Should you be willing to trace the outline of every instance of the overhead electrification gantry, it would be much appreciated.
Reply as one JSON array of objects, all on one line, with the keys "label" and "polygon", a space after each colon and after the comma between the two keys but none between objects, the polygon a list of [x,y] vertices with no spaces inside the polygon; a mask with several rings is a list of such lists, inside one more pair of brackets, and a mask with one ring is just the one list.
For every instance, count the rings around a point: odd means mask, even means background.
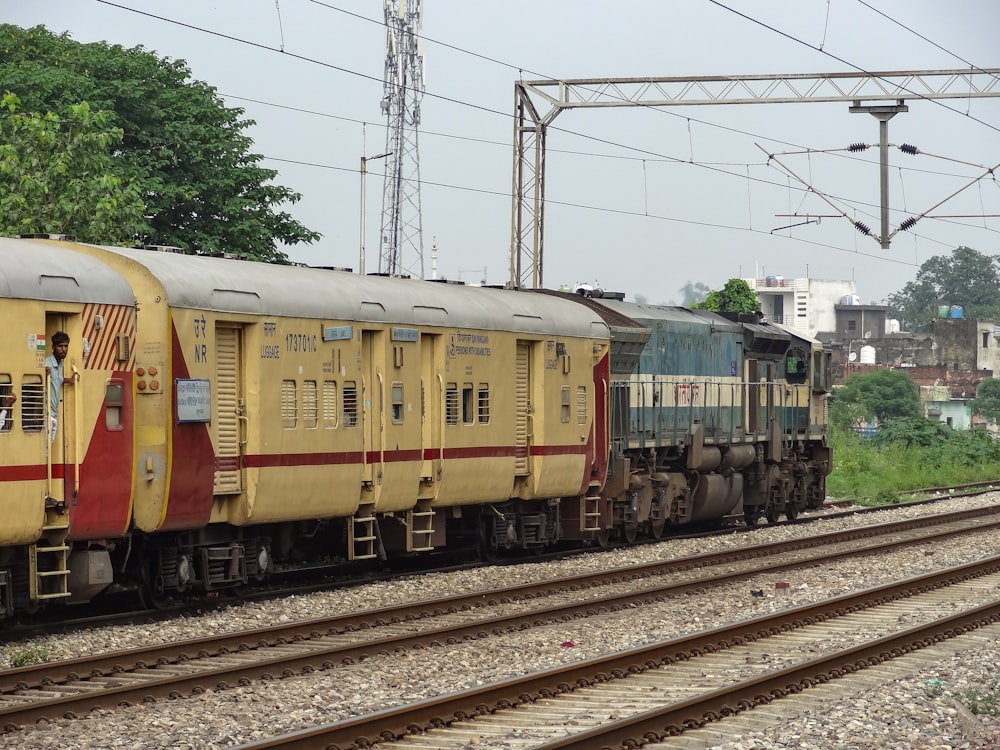
[{"label": "overhead electrification gantry", "polygon": [[[886,151],[888,118],[905,108],[904,101],[920,99],[968,99],[1000,96],[1000,69],[971,69],[846,73],[686,77],[617,78],[519,81],[515,85],[512,221],[509,283],[511,287],[540,288],[543,283],[545,152],[547,130],[557,116],[566,109],[624,107],[662,107],[698,105],[822,102],[850,102],[854,112],[869,112],[880,120],[882,188],[882,232],[878,239],[888,248],[887,164]],[[886,106],[876,102],[893,102]]]}]

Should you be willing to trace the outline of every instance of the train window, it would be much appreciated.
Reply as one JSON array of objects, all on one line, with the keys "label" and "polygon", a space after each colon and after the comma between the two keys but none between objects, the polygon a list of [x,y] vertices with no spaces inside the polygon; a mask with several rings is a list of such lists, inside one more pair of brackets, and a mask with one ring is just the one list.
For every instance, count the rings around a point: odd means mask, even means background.
[{"label": "train window", "polygon": [[786,356],[786,379],[789,383],[798,384],[806,383],[808,376],[808,353],[799,348],[790,348]]},{"label": "train window", "polygon": [[570,423],[570,390],[569,386],[563,386],[561,390],[561,421],[564,423]]},{"label": "train window", "polygon": [[399,382],[393,382],[391,386],[391,397],[392,401],[391,406],[391,416],[393,424],[402,424],[404,415],[403,383]]},{"label": "train window", "polygon": [[298,410],[297,397],[297,385],[295,380],[283,380],[281,384],[281,415],[282,425],[284,429],[295,429],[297,422],[297,414]]},{"label": "train window", "polygon": [[478,422],[481,424],[488,424],[490,420],[490,394],[488,384],[480,383],[478,387]]},{"label": "train window", "polygon": [[345,427],[355,427],[358,423],[358,400],[356,383],[353,381],[345,381],[342,388],[343,416]]},{"label": "train window", "polygon": [[115,431],[119,431],[123,429],[122,421],[123,395],[123,381],[112,380],[107,382],[105,390],[105,423],[108,430]]},{"label": "train window", "polygon": [[318,390],[316,381],[307,380],[303,382],[302,392],[303,410],[303,426],[307,429],[314,429],[318,427],[319,417]]},{"label": "train window", "polygon": [[10,375],[0,375],[0,432],[11,432],[13,421],[14,406],[9,407],[5,406],[7,398],[13,393],[13,385]]},{"label": "train window", "polygon": [[447,383],[445,395],[445,421],[447,425],[458,425],[459,400],[458,387],[456,383]]},{"label": "train window", "polygon": [[43,381],[41,375],[27,375],[22,379],[21,388],[21,395],[18,403],[20,407],[22,430],[27,433],[42,432],[45,422],[43,413],[44,409]]},{"label": "train window", "polygon": [[325,429],[333,429],[337,427],[338,420],[337,401],[337,382],[328,380],[323,382],[323,390],[322,394],[323,402],[323,425]]},{"label": "train window", "polygon": [[463,385],[462,398],[462,420],[464,424],[473,424],[475,420],[474,391],[472,383],[467,383]]},{"label": "train window", "polygon": [[580,425],[585,425],[588,420],[588,407],[587,390],[586,386],[577,386],[577,423]]}]

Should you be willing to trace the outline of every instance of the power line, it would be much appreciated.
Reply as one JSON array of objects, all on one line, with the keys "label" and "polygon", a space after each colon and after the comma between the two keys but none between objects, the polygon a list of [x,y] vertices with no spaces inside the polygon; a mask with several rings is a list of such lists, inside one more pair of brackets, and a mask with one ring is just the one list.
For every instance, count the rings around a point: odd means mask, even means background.
[{"label": "power line", "polygon": [[[363,73],[306,56],[216,31],[125,6],[110,0],[97,0],[99,3],[164,22],[263,50],[279,54],[322,67],[382,84],[383,80]],[[746,179],[771,185],[776,184],[769,181],[751,177],[721,169],[709,162],[697,162],[670,156],[649,150],[560,128],[552,128],[558,131],[607,145],[637,153],[643,156],[631,158],[648,160],[652,156],[669,163],[688,164],[742,179]],[[714,4],[744,18],[769,30],[827,55],[862,72],[867,71],[825,51],[732,9],[717,0],[709,0]],[[512,114],[440,94],[431,92],[425,92],[426,96],[490,114],[500,115],[507,119],[512,118]],[[472,56],[519,71],[523,73],[524,69],[502,61],[449,44],[421,36],[423,39]],[[699,124],[747,136],[754,136],[755,134],[705,121],[694,119]],[[376,21],[317,0],[309,0],[315,4],[374,23]],[[995,130],[999,129],[972,116],[941,104],[947,110],[964,116],[973,121]],[[756,135],[769,141],[794,146],[795,144],[761,135]],[[658,112],[677,117],[681,116],[666,110],[654,108]],[[565,204],[593,210],[605,210],[598,208],[593,208],[580,204]],[[337,118],[347,121],[365,123],[365,121],[351,118]],[[840,154],[840,158],[857,158],[848,155]],[[321,113],[315,113],[323,116],[338,117]],[[614,157],[610,156],[606,158],[630,158],[622,156]],[[918,93],[914,92],[914,96],[924,98]],[[872,255],[876,257],[885,260],[884,256]],[[558,201],[549,200],[550,203],[559,204]],[[444,137],[460,137],[440,134]],[[685,118],[689,123],[693,118]],[[869,162],[865,158],[858,161]],[[311,110],[299,110],[311,113]],[[549,76],[550,80],[558,80]],[[280,159],[272,159],[276,161],[284,161]],[[260,101],[250,99],[246,101]],[[851,205],[864,205],[856,203]]]},{"label": "power line", "polygon": [[[711,3],[750,22],[797,43],[831,58],[861,73],[878,78],[880,77],[862,67],[812,44],[728,6],[718,0],[707,0]],[[1000,132],[1000,128],[971,115],[949,106],[940,100],[927,97],[917,92],[900,85],[899,88],[916,98],[931,102],[949,111],[983,125],[995,131]]]},{"label": "power line", "polygon": [[[383,80],[370,75],[301,55],[282,50],[269,45],[263,44],[144,11],[132,8],[107,0],[95,0],[99,3],[175,25],[190,29],[289,57],[382,84]],[[707,162],[690,162],[686,159],[671,156],[641,148],[597,137],[555,126],[550,126],[550,130],[567,134],[638,153],[644,158],[654,156],[669,162],[690,163],[706,168],[711,168]],[[554,81],[558,79],[526,69],[443,42],[419,34],[423,40],[494,63]],[[729,132],[751,137],[762,138],[774,143],[802,148],[801,144],[797,144],[768,136],[725,126],[695,118],[683,118],[697,123]],[[491,114],[499,115],[507,119],[512,119],[512,114],[428,91],[424,91],[424,95],[437,99]],[[325,8],[380,25],[385,25],[375,20],[317,0],[310,1]],[[655,111],[675,117],[684,117],[670,111],[657,108],[650,108]],[[747,16],[743,16],[750,20],[783,35],[787,35]],[[949,111],[964,115],[977,122],[982,121],[946,106]],[[727,172],[723,170],[714,170],[743,179],[743,175]],[[730,11],[731,10],[715,0],[708,0]],[[851,156],[840,154],[839,158],[857,159]],[[364,123],[364,121],[342,118],[346,120]],[[858,159],[862,162],[872,163],[865,159]],[[808,43],[795,40],[812,48]],[[860,72],[865,72],[861,68],[857,68]],[[737,11],[731,11],[740,15]]]},{"label": "power line", "polygon": [[975,65],[961,56],[942,46],[873,6],[864,0],[857,0],[860,4],[907,31],[940,50],[964,63],[974,70],[981,73],[987,73],[984,69]]}]

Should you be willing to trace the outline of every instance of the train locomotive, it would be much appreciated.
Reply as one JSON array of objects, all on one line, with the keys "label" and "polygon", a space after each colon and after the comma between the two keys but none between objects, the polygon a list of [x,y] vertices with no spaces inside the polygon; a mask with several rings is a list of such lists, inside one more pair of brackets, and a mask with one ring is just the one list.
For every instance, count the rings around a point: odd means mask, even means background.
[{"label": "train locomotive", "polygon": [[[43,607],[89,601],[110,589],[135,588],[155,604],[175,596],[224,590],[263,580],[279,569],[313,563],[374,564],[451,548],[475,547],[488,560],[508,550],[539,550],[559,544],[611,544],[661,537],[667,528],[740,516],[749,524],[795,514],[822,502],[830,461],[824,409],[830,358],[817,343],[758,320],[734,320],[702,311],[631,304],[618,297],[499,289],[181,254],[169,248],[107,248],[51,238],[0,239],[0,306],[4,311],[0,396],[18,396],[0,431],[0,619],[32,613]],[[56,330],[71,336],[54,441],[46,429],[50,398],[44,358]]]}]

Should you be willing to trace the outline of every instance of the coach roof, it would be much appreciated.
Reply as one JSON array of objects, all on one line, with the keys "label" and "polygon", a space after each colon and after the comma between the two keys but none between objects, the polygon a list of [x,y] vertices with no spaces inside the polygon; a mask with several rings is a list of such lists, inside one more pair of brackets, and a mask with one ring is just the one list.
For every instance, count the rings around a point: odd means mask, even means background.
[{"label": "coach roof", "polygon": [[132,306],[135,301],[131,288],[121,275],[100,261],[88,256],[45,243],[13,238],[0,238],[0,297],[67,302],[102,303]]},{"label": "coach roof", "polygon": [[128,257],[147,269],[163,286],[170,306],[223,312],[379,323],[425,325],[606,338],[609,330],[600,316],[572,302],[537,294],[379,276],[364,276],[341,271],[180,254],[152,250],[108,247],[109,251]]}]

